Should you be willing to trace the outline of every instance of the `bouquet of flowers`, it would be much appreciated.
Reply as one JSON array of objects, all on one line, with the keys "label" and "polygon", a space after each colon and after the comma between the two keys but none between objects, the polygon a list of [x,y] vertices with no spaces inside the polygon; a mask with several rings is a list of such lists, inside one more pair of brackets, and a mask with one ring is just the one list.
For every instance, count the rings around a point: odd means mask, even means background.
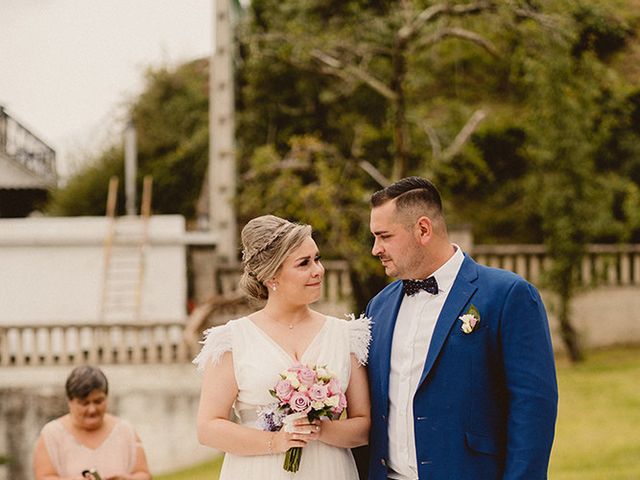
[{"label": "bouquet of flowers", "polygon": [[[293,421],[306,416],[310,423],[315,420],[327,418],[332,420],[338,418],[347,405],[346,397],[337,378],[323,366],[316,366],[297,364],[280,373],[280,379],[269,393],[277,399],[277,403],[263,408],[258,413],[259,425],[263,430],[277,431],[284,427],[286,431],[293,432]],[[283,467],[287,471],[298,472],[302,451],[302,447],[292,447],[286,452]]]}]

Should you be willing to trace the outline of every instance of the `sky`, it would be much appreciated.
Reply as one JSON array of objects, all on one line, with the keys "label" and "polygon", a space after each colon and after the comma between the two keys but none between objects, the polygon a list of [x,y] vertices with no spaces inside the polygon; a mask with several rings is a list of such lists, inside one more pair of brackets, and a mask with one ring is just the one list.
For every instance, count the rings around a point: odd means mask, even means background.
[{"label": "sky", "polygon": [[93,152],[120,137],[125,119],[125,105],[141,92],[144,84],[144,72],[149,67],[171,66],[210,54],[212,42],[212,12],[214,0],[0,0],[0,103],[8,113],[56,150],[59,175],[64,178],[76,168],[88,152]]}]

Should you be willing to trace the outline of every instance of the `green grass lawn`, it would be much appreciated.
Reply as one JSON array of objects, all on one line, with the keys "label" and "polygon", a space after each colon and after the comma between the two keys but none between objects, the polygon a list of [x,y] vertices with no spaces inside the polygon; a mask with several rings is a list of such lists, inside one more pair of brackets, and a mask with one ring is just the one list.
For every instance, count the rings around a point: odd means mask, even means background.
[{"label": "green grass lawn", "polygon": [[[591,352],[584,363],[572,366],[562,359],[558,360],[558,374],[560,398],[556,438],[552,454],[549,478],[555,480],[640,480],[640,349],[621,349]],[[156,480],[217,480],[222,458],[204,464],[170,475],[155,476]]]},{"label": "green grass lawn", "polygon": [[573,367],[559,360],[558,367],[560,401],[555,443],[551,459],[550,480],[623,480],[640,479],[640,348],[591,352],[584,363]]},{"label": "green grass lawn", "polygon": [[213,460],[175,473],[163,475],[154,475],[154,480],[217,480],[222,461],[222,455]]}]

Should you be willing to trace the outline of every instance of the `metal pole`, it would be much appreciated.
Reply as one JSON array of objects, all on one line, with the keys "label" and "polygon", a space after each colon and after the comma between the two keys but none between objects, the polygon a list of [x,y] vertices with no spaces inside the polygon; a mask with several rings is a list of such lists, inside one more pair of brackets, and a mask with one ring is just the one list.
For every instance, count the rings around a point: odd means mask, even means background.
[{"label": "metal pole", "polygon": [[125,184],[126,206],[126,215],[136,215],[136,186],[137,164],[137,141],[136,128],[132,121],[129,121],[125,129]]}]

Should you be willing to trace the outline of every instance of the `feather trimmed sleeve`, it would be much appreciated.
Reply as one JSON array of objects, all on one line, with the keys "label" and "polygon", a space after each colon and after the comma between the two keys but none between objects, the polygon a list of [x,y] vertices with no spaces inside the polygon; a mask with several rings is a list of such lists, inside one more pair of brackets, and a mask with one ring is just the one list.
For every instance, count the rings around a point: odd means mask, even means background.
[{"label": "feather trimmed sleeve", "polygon": [[221,359],[225,352],[232,351],[232,333],[230,325],[227,324],[210,328],[204,331],[204,340],[199,343],[204,344],[198,354],[192,362],[197,366],[198,371],[203,371],[207,364],[217,364]]},{"label": "feather trimmed sleeve", "polygon": [[348,327],[349,337],[350,352],[354,354],[359,363],[363,366],[367,364],[369,350],[369,346],[371,339],[371,320],[363,315],[356,319],[354,314],[346,315],[349,319],[347,323]]}]

